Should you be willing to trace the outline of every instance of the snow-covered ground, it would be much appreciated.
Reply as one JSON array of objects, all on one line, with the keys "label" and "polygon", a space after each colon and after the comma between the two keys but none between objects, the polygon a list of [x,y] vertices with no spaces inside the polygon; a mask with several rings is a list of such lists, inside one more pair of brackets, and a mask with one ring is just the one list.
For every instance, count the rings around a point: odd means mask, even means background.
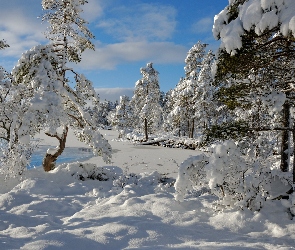
[{"label": "snow-covered ground", "polygon": [[[85,145],[75,140],[70,136],[67,143],[69,148],[67,154],[72,151],[75,156],[71,159],[77,159],[80,152],[85,168],[90,163],[94,163],[104,168],[109,177],[114,177],[106,181],[90,180],[82,181],[78,178],[81,173],[79,163],[63,164],[50,173],[44,173],[42,168],[30,169],[19,184],[6,183],[1,182],[0,207],[0,249],[118,249],[277,249],[295,249],[295,223],[284,210],[281,201],[269,201],[260,212],[242,211],[233,210],[219,213],[212,208],[212,202],[216,199],[210,194],[193,192],[187,196],[184,202],[180,203],[174,200],[174,187],[170,184],[177,175],[178,165],[190,155],[198,155],[197,151],[173,149],[151,146],[137,146],[128,142],[116,141],[117,134],[113,131],[102,131],[114,149],[112,164],[107,165],[98,157],[85,156]],[[40,146],[54,145],[53,139],[40,136]],[[162,173],[170,179],[163,179]]]}]

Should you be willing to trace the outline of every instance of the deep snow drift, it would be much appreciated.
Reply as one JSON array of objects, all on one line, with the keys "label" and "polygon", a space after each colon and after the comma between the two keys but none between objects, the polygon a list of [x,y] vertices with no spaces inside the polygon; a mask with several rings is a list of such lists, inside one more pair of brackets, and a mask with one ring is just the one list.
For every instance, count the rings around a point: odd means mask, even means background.
[{"label": "deep snow drift", "polygon": [[[117,134],[113,131],[103,131],[106,137],[114,148],[113,163],[107,166],[99,157],[92,157],[81,154],[83,169],[80,163],[63,164],[50,173],[44,173],[42,168],[30,169],[20,183],[1,184],[0,205],[0,249],[140,249],[295,249],[295,223],[291,219],[280,201],[269,201],[260,212],[230,210],[222,213],[217,212],[211,207],[215,197],[205,192],[193,192],[187,195],[182,203],[177,202],[174,197],[175,191],[172,183],[177,174],[178,165],[190,155],[198,155],[197,151],[174,149],[150,146],[137,146],[127,142],[113,141]],[[71,137],[68,141],[69,151],[73,150],[73,154],[78,154],[80,149],[87,148],[84,144],[77,142]],[[96,174],[101,180],[80,180],[86,178],[93,166],[92,162],[105,169],[97,169]],[[54,145],[54,140],[41,136],[40,145]]]}]

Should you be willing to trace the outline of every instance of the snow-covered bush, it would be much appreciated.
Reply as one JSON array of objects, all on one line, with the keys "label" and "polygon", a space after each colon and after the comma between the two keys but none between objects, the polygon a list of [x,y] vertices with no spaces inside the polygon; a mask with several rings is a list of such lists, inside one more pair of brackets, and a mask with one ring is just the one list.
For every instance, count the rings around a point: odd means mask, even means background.
[{"label": "snow-covered bush", "polygon": [[84,181],[87,180],[111,181],[112,181],[118,178],[122,175],[122,171],[118,171],[122,169],[111,167],[98,167],[95,165],[97,164],[76,162],[77,163],[72,163],[68,164],[66,163],[58,166],[56,170],[57,172],[60,171],[69,172],[69,174],[75,178],[75,179]]},{"label": "snow-covered bush", "polygon": [[129,173],[131,174],[126,174],[119,176],[119,178],[113,181],[114,186],[117,187],[124,188],[125,186],[134,184],[137,185],[139,177],[139,176],[133,173]]},{"label": "snow-covered bush", "polygon": [[225,207],[238,207],[242,208],[247,207],[253,210],[258,210],[262,207],[267,195],[266,184],[270,182],[271,177],[270,170],[262,165],[259,161],[255,161],[251,164],[244,155],[242,155],[241,151],[233,141],[228,140],[213,147],[212,154],[209,159],[209,163],[206,168],[206,177],[209,183],[210,188],[214,194],[218,196],[220,200],[218,205],[219,205],[221,209]]},{"label": "snow-covered bush", "polygon": [[206,176],[205,167],[208,163],[209,156],[208,158],[205,154],[201,154],[199,155],[190,157],[181,164],[179,168],[178,177],[175,184],[176,194],[175,198],[179,201],[183,201],[185,195],[188,190],[191,190],[197,188],[201,186],[206,182],[205,178]]},{"label": "snow-covered bush", "polygon": [[26,166],[28,165],[30,157],[31,157],[33,147],[26,147],[26,145],[17,144],[10,148],[4,140],[2,144],[0,141],[0,173],[5,179],[14,178],[20,178],[24,171]]},{"label": "snow-covered bush", "polygon": [[151,173],[143,173],[139,174],[129,173],[125,173],[121,175],[113,181],[114,186],[117,187],[123,188],[130,185],[133,186],[135,185],[139,187],[144,187],[152,185],[153,186],[161,186],[155,189],[163,191],[166,187],[170,187],[173,185],[172,184],[168,182],[170,181],[168,178],[161,174],[156,171],[155,171]]},{"label": "snow-covered bush", "polygon": [[216,210],[222,210],[226,208],[238,208],[242,209],[247,208],[251,210],[260,210],[267,198],[276,198],[287,193],[291,186],[288,182],[288,178],[280,172],[276,170],[271,170],[273,163],[270,156],[270,150],[263,150],[256,146],[264,139],[259,137],[257,141],[252,141],[252,144],[244,141],[240,143],[236,143],[232,140],[228,140],[218,144],[212,145],[210,158],[203,154],[189,158],[181,164],[177,180],[175,185],[176,191],[176,200],[183,201],[185,195],[187,191],[194,190],[206,185],[210,188],[211,192],[219,198],[215,205]]}]

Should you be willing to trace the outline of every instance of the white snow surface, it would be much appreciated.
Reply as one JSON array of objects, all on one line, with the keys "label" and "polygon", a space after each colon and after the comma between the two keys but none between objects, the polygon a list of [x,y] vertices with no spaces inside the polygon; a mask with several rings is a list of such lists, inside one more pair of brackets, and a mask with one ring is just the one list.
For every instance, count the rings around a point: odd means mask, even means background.
[{"label": "white snow surface", "polygon": [[[21,182],[11,181],[5,183],[1,180],[0,197],[0,249],[113,249],[268,249],[295,249],[295,225],[287,213],[281,201],[269,201],[260,212],[229,210],[218,212],[212,207],[212,203],[216,198],[208,193],[194,192],[187,195],[182,203],[175,200],[175,190],[173,186],[158,181],[163,173],[172,178],[176,177],[179,164],[191,155],[196,156],[201,152],[178,149],[171,149],[153,146],[136,146],[129,142],[115,141],[117,134],[113,131],[103,131],[104,136],[108,139],[114,150],[112,165],[106,166],[99,157],[94,157],[83,163],[87,169],[94,163],[101,167],[113,178],[106,181],[90,180],[82,181],[77,179],[74,173],[83,174],[77,163],[59,165],[54,171],[45,174],[41,168],[29,170]],[[67,141],[68,148],[86,147],[82,143],[75,141],[71,132]],[[133,172],[137,173],[136,177],[130,174],[128,179],[119,178],[122,173],[129,174]],[[52,138],[41,143],[56,146]],[[122,188],[122,182],[128,183]]]}]

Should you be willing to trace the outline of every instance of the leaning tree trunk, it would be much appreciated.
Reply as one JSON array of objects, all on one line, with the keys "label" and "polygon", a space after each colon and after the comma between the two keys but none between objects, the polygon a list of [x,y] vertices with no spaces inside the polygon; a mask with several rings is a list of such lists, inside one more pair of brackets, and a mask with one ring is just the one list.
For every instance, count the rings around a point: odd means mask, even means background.
[{"label": "leaning tree trunk", "polygon": [[58,157],[61,155],[65,148],[66,140],[68,131],[68,127],[66,126],[63,130],[63,132],[61,136],[58,136],[57,133],[53,135],[48,133],[44,133],[49,136],[57,138],[59,142],[59,144],[56,150],[53,154],[51,154],[47,152],[43,160],[43,167],[44,171],[48,172],[54,169],[55,167],[55,163]]},{"label": "leaning tree trunk", "polygon": [[289,134],[290,122],[290,105],[288,102],[284,102],[286,103],[283,106],[283,111],[282,109],[283,117],[283,122],[282,126],[285,128],[289,128],[287,129],[282,131],[281,144],[281,162],[280,167],[281,171],[286,172],[289,170],[289,140],[290,132]]}]

